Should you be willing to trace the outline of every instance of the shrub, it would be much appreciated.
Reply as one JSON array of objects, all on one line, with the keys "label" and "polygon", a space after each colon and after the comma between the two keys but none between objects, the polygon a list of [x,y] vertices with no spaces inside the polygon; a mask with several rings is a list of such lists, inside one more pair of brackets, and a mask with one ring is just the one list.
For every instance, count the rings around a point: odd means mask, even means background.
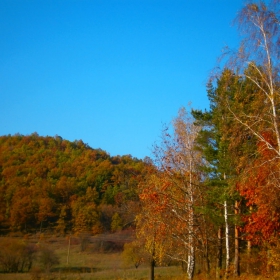
[{"label": "shrub", "polygon": [[59,264],[59,259],[57,255],[54,251],[49,248],[45,247],[43,247],[40,249],[39,258],[39,262],[46,273],[49,273],[52,267]]},{"label": "shrub", "polygon": [[136,267],[134,268],[138,268],[139,265],[143,263],[147,256],[146,255],[145,251],[143,250],[143,246],[142,246],[136,241],[132,241],[134,242],[124,244],[124,249],[122,255],[122,259],[125,265],[130,265],[132,264]]},{"label": "shrub", "polygon": [[123,223],[121,218],[119,214],[117,212],[112,216],[111,227],[111,231],[114,232],[122,230],[122,223]]},{"label": "shrub", "polygon": [[90,234],[87,232],[83,232],[79,234],[80,244],[80,248],[81,252],[84,252],[87,248],[90,242]]},{"label": "shrub", "polygon": [[21,272],[28,271],[31,269],[34,259],[35,259],[36,247],[29,244],[27,244],[23,241],[12,238],[3,238],[0,243],[1,250],[0,253],[0,266],[3,272]]}]

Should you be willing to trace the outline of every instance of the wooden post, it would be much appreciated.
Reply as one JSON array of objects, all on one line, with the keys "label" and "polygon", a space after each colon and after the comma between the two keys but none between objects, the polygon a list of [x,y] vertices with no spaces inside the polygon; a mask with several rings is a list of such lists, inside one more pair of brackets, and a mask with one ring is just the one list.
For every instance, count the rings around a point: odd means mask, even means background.
[{"label": "wooden post", "polygon": [[67,267],[69,264],[69,258],[70,252],[71,238],[71,233],[68,238],[68,245],[67,260]]}]

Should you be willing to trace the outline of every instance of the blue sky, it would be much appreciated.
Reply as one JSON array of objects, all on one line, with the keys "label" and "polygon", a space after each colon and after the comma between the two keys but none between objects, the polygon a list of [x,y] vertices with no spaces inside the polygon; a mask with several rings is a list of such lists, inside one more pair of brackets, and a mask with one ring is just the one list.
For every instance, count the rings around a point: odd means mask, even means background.
[{"label": "blue sky", "polygon": [[239,39],[236,27],[232,27],[232,22],[243,5],[242,0],[75,0],[0,0],[0,92],[1,102],[0,135],[20,133],[25,135],[35,132],[43,136],[52,136],[59,135],[63,138],[72,141],[81,139],[93,148],[101,148],[113,156],[129,154],[140,159],[151,155],[152,146],[159,138],[164,123],[169,123],[176,115],[179,108],[191,102],[194,108],[202,109],[209,108],[205,85],[211,71],[215,66],[222,49],[227,45],[233,48],[238,46]]}]

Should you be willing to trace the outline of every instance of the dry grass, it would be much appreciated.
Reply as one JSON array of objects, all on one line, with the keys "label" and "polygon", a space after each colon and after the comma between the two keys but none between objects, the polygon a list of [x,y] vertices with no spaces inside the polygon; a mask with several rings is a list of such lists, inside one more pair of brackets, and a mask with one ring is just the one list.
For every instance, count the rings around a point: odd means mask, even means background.
[{"label": "dry grass", "polygon": [[[78,237],[72,237],[70,249],[68,258],[68,239],[66,237],[44,236],[24,237],[29,242],[35,244],[39,247],[42,246],[46,246],[55,252],[59,256],[60,264],[53,268],[51,273],[45,274],[42,270],[39,263],[34,263],[31,273],[15,273],[0,274],[0,280],[49,280],[53,279],[74,280],[114,280],[112,279],[118,280],[122,279],[131,280],[140,280],[148,279],[149,271],[149,267],[146,265],[142,265],[136,269],[132,263],[130,266],[124,265],[121,256],[121,252],[117,250],[110,251],[110,246],[102,240],[98,242],[91,242],[85,252],[81,252],[80,243]],[[182,273],[180,267],[156,267],[155,270],[156,279],[173,279],[180,280],[184,278],[181,277]]]},{"label": "dry grass", "polygon": [[[144,280],[148,279],[149,271],[148,265],[142,265],[136,269],[132,264],[129,266],[125,265],[122,260],[120,251],[110,251],[110,246],[107,246],[101,239],[101,242],[91,242],[85,252],[81,252],[80,243],[78,237],[72,237],[70,249],[69,258],[67,258],[68,252],[68,239],[64,237],[47,236],[35,237],[34,236],[27,238],[26,236],[27,241],[37,245],[38,247],[42,246],[46,246],[54,251],[59,256],[60,264],[53,268],[52,272],[48,274],[45,274],[38,263],[34,263],[32,271],[29,273],[5,274],[0,274],[0,280],[55,280],[53,279],[63,280]],[[167,267],[155,267],[155,276],[156,280],[186,280],[187,278],[182,271],[180,267],[172,266]],[[242,275],[239,279],[242,280],[258,280],[267,279],[267,277]],[[204,275],[196,275],[194,280],[215,279],[213,275],[207,277]],[[235,278],[229,278],[230,280]]]}]

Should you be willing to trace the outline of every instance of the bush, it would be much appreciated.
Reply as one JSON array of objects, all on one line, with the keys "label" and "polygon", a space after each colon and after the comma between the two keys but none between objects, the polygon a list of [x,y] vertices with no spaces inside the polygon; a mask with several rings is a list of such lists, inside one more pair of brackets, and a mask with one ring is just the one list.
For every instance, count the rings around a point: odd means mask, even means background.
[{"label": "bush", "polygon": [[112,216],[111,227],[111,231],[114,232],[122,230],[122,225],[123,223],[121,218],[119,214],[117,212]]},{"label": "bush", "polygon": [[36,247],[29,244],[27,244],[23,241],[12,238],[3,238],[0,243],[1,250],[0,253],[0,266],[3,272],[9,272],[11,273],[28,271],[31,269],[34,259],[35,259]]},{"label": "bush", "polygon": [[46,247],[42,247],[40,250],[39,258],[39,262],[46,273],[49,273],[52,267],[59,264],[59,259],[55,252],[52,250]]},{"label": "bush", "polygon": [[122,259],[125,265],[130,265],[132,264],[136,267],[134,268],[138,268],[139,265],[142,264],[147,257],[145,251],[143,250],[143,246],[142,246],[136,241],[135,241],[128,243],[124,244],[124,249],[122,255]]},{"label": "bush", "polygon": [[80,244],[80,248],[81,252],[84,252],[87,248],[90,242],[90,234],[86,232],[83,232],[79,234]]}]

